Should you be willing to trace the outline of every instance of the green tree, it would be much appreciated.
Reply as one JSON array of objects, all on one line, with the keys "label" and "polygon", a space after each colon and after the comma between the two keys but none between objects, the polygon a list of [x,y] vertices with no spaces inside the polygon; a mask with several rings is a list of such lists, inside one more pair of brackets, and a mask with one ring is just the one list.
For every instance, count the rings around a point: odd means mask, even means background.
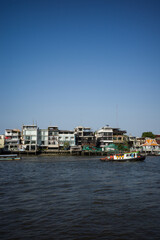
[{"label": "green tree", "polygon": [[64,151],[65,150],[69,149],[70,145],[68,141],[65,141],[63,147]]},{"label": "green tree", "polygon": [[142,137],[147,138],[145,137],[151,138],[153,138],[151,139],[155,138],[155,135],[151,132],[143,132],[142,135]]},{"label": "green tree", "polygon": [[124,151],[128,151],[129,150],[129,146],[126,144],[127,145],[122,144],[118,144],[118,150],[123,152]]}]

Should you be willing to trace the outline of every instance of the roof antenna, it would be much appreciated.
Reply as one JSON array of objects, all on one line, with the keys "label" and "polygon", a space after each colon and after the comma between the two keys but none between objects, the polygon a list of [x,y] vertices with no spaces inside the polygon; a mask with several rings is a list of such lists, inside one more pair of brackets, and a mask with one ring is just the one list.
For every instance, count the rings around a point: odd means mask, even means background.
[{"label": "roof antenna", "polygon": [[118,121],[118,104],[116,104],[116,125],[118,129],[118,124],[119,126]]}]

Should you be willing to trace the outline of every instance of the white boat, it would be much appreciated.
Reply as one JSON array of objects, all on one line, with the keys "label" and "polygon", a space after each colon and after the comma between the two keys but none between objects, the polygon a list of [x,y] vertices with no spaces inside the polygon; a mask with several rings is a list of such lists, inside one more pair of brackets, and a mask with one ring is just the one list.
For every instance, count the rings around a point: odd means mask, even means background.
[{"label": "white boat", "polygon": [[107,156],[104,158],[99,159],[102,161],[141,161],[145,160],[145,156],[142,156],[138,153],[140,152],[129,152],[125,153],[118,154]]},{"label": "white boat", "polygon": [[18,154],[13,154],[15,155],[0,155],[0,161],[5,161],[16,160],[20,160],[21,158],[16,155]]}]

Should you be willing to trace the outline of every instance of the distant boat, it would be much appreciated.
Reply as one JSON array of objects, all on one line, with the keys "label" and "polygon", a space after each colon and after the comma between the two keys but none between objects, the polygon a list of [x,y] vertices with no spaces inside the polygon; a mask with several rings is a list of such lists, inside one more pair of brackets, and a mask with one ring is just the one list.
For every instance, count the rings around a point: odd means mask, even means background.
[{"label": "distant boat", "polygon": [[104,158],[99,159],[102,161],[122,161],[120,162],[125,161],[141,161],[145,160],[145,156],[142,156],[138,153],[140,152],[130,152],[126,153],[118,154],[107,156]]},{"label": "distant boat", "polygon": [[16,155],[18,154],[13,154],[15,155],[0,155],[0,161],[7,161],[16,160],[20,160],[21,158]]}]

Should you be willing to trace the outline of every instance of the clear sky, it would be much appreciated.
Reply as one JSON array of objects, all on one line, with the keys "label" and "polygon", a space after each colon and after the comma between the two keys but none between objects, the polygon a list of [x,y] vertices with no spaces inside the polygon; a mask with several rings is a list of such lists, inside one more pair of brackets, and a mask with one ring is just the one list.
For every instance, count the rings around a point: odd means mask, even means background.
[{"label": "clear sky", "polygon": [[156,134],[160,134],[160,0],[154,0],[0,0],[0,87],[1,91],[0,110],[0,133],[2,134],[6,128],[21,128],[22,124],[30,124],[37,123],[40,128],[46,128],[50,125],[55,125],[62,129],[72,130],[79,124],[96,130],[107,124],[113,127],[118,127],[135,136],[140,136],[143,131],[151,131]]}]

